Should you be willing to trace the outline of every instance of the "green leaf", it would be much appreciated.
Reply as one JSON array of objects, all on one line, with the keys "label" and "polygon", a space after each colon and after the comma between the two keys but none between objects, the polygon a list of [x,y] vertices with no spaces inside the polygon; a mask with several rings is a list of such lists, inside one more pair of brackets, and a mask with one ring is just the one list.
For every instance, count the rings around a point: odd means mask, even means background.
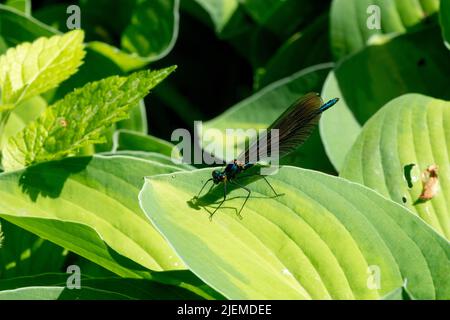
[{"label": "green leaf", "polygon": [[5,240],[0,251],[0,279],[22,276],[27,275],[32,275],[49,272],[60,272],[66,259],[66,253],[63,248],[59,247],[52,243],[39,238],[32,234],[4,220],[0,219],[3,229]]},{"label": "green leaf", "polygon": [[31,43],[23,43],[14,48],[9,49],[4,55],[0,57],[0,86],[2,89],[2,104],[16,104],[22,101],[45,92],[55,87],[76,72],[81,64],[85,54],[83,46],[84,33],[80,31],[76,30],[61,36],[57,35],[50,38],[41,38]]},{"label": "green leaf", "polygon": [[277,35],[282,39],[284,39],[290,36],[303,24],[310,22],[311,17],[317,15],[327,4],[323,1],[293,0],[267,0],[263,1],[257,0],[242,0],[241,2],[243,6],[252,18],[260,25]]},{"label": "green leaf", "polygon": [[[178,37],[179,19],[179,6],[180,0],[158,0],[118,1],[113,7],[109,1],[87,1],[81,2],[81,10],[87,13],[87,29],[91,32],[98,32],[101,36],[108,32],[119,33],[121,38],[121,49],[107,43],[114,41],[110,39],[101,39],[104,41],[92,41],[88,43],[88,47],[106,57],[118,65],[125,72],[141,68],[151,62],[159,60],[166,56],[173,48]],[[120,11],[118,21],[109,19],[105,11],[116,16]],[[110,35],[112,39],[116,35]],[[98,34],[93,35],[98,38]]]},{"label": "green leaf", "polygon": [[[247,194],[244,190],[235,188],[230,184],[228,199],[210,222],[209,215],[223,197],[223,185],[219,186],[195,201],[194,196],[211,173],[211,169],[148,177],[139,197],[141,206],[155,226],[167,239],[188,267],[205,282],[230,299],[379,299],[400,286],[407,278],[409,291],[419,299],[450,299],[450,284],[448,274],[450,251],[449,243],[417,217],[401,206],[383,197],[368,188],[343,179],[293,167],[283,167],[275,175],[267,177],[275,190],[285,195],[274,198],[273,193],[264,181],[255,179],[239,180],[253,191],[242,211],[242,221],[237,217],[236,212],[242,205]],[[378,276],[380,286],[375,288],[376,282]],[[372,271],[380,272],[373,276]]]},{"label": "green leaf", "polygon": [[18,10],[26,14],[26,15],[30,15],[31,13],[31,0],[7,0],[5,3],[5,5]]},{"label": "green leaf", "polygon": [[127,77],[114,76],[100,81],[88,84],[84,87],[69,94],[62,100],[51,106],[35,121],[31,123],[23,130],[9,140],[3,151],[2,163],[6,170],[18,169],[33,164],[61,158],[73,154],[79,149],[91,144],[105,142],[103,132],[116,122],[127,118],[127,113],[131,107],[148,94],[148,92],[171,73],[176,67],[171,67],[162,70],[137,72]]},{"label": "green leaf", "polygon": [[[331,43],[334,55],[338,60],[365,47],[368,42],[381,35],[404,33],[422,24],[427,20],[429,16],[439,11],[439,0],[410,0],[406,1],[400,0],[389,1],[381,0],[333,0],[331,8]],[[377,6],[379,9],[379,16],[381,23],[381,29],[367,27],[376,17],[373,10],[368,11],[370,6]]]},{"label": "green leaf", "polygon": [[405,286],[403,286],[399,288],[386,295],[387,296],[383,297],[383,300],[415,300],[414,298],[409,292]]},{"label": "green leaf", "polygon": [[27,100],[20,104],[12,111],[10,115],[0,138],[0,145],[4,145],[8,141],[9,137],[13,136],[21,130],[29,123],[35,120],[46,110],[47,104],[45,100],[41,96],[37,96]]},{"label": "green leaf", "polygon": [[208,14],[214,26],[216,33],[220,34],[226,27],[239,7],[239,3],[238,0],[195,0]]},{"label": "green leaf", "polygon": [[174,45],[178,35],[178,28],[179,18],[178,14],[179,4],[179,0],[142,0],[137,2],[132,15],[130,24],[125,30],[121,37],[122,48],[126,51],[134,53],[147,58],[148,62],[158,60],[165,56],[170,52]]},{"label": "green leaf", "polygon": [[442,30],[445,43],[448,49],[450,49],[450,2],[444,0],[440,2],[440,22]]},{"label": "green leaf", "polygon": [[119,130],[115,132],[113,140],[114,142],[113,152],[120,151],[141,151],[158,153],[164,155],[168,157],[172,157],[172,151],[178,160],[182,158],[178,150],[175,150],[176,146],[166,141],[153,136],[141,134],[132,131],[126,130]]},{"label": "green leaf", "polygon": [[324,84],[322,91],[322,99],[327,100],[337,97],[341,99],[335,106],[323,114],[319,127],[321,138],[328,157],[338,172],[341,169],[347,153],[350,149],[361,131],[361,125],[355,118],[351,110],[344,99],[337,80],[336,77],[335,71],[331,71],[328,76]]},{"label": "green leaf", "polygon": [[[263,129],[269,127],[272,122],[296,100],[303,95],[312,91],[319,91],[327,74],[332,66],[332,64],[323,64],[300,71],[289,77],[278,81],[263,89],[257,93],[234,106],[221,115],[203,124],[197,128],[200,138],[207,130],[214,129],[218,129],[224,136],[227,129]],[[328,172],[333,172],[333,169],[326,156],[317,129],[304,145],[290,155],[282,159],[282,163],[316,169]],[[237,154],[244,149],[245,141],[245,137],[241,137],[236,143],[235,139],[230,139],[220,140],[218,136],[214,136],[214,145],[210,142],[204,144],[205,151],[213,153],[222,160],[226,154],[228,156],[227,161],[234,160],[233,151]],[[217,143],[220,147],[219,150],[214,150]]]},{"label": "green leaf", "polygon": [[15,46],[26,41],[33,41],[39,37],[49,37],[59,33],[58,31],[42,23],[30,16],[4,5],[0,5],[0,35],[1,39],[8,47]]},{"label": "green leaf", "polygon": [[121,156],[111,157],[93,156],[95,157],[69,158],[60,161],[45,163],[22,170],[0,175],[0,191],[2,200],[0,204],[0,217],[82,256],[119,275],[126,277],[149,277],[148,269],[157,271],[183,269],[183,265],[159,233],[145,220],[145,216],[140,209],[137,199],[138,193],[144,182],[143,176],[148,175],[175,172],[174,168],[140,159]]},{"label": "green leaf", "polygon": [[66,285],[69,274],[43,274],[38,276],[17,278],[0,281],[0,300],[104,300],[108,299],[119,300],[139,299],[144,300],[184,300],[201,299],[201,297],[185,289],[171,285],[166,285],[153,281],[138,279],[104,278],[90,278],[82,277],[80,283],[81,289],[68,289]]},{"label": "green leaf", "polygon": [[4,237],[2,229],[2,226],[0,222],[0,248],[2,248],[3,244]]},{"label": "green leaf", "polygon": [[100,155],[109,156],[126,156],[133,157],[146,160],[150,162],[156,162],[168,166],[174,167],[180,170],[192,170],[196,168],[192,166],[187,164],[181,164],[173,162],[172,158],[163,154],[155,152],[140,151],[128,150],[120,150],[113,152],[108,152],[100,153]]},{"label": "green leaf", "polygon": [[[450,240],[450,108],[450,103],[416,94],[410,94],[392,100],[367,122],[356,142],[347,156],[341,175],[356,182],[364,184],[413,211],[445,237]],[[431,165],[437,165],[440,189],[432,199],[424,202],[418,200],[423,188],[420,174]]]},{"label": "green leaf", "polygon": [[114,137],[114,133],[118,130],[126,130],[135,132],[143,134],[147,134],[148,130],[147,119],[147,114],[145,104],[143,99],[140,102],[130,109],[129,114],[129,118],[118,122],[111,126],[108,131],[108,134],[105,134],[106,143],[100,144],[95,145],[95,152],[108,152],[112,150],[114,146],[113,143]]},{"label": "green leaf", "polygon": [[255,82],[257,87],[263,87],[279,79],[289,76],[296,71],[301,70],[309,66],[331,61],[331,55],[329,47],[329,40],[327,36],[329,27],[327,14],[324,14],[319,17],[309,26],[300,32],[296,33],[285,42],[270,59],[263,69],[258,72]]},{"label": "green leaf", "polygon": [[443,44],[437,25],[424,30],[395,37],[384,43],[368,47],[338,64],[333,75],[330,76],[321,94],[325,97],[337,97],[341,98],[338,105],[324,114],[321,123],[321,136],[328,156],[337,170],[341,170],[346,155],[359,134],[358,125],[361,126],[387,102],[401,95],[408,93],[419,93],[443,99],[450,99],[450,92],[448,88],[448,74],[450,74],[450,64],[449,53]]}]

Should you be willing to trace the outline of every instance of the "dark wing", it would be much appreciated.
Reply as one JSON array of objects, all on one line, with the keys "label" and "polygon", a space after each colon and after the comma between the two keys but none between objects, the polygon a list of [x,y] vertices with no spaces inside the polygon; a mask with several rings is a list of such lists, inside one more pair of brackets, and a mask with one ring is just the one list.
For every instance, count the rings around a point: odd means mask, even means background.
[{"label": "dark wing", "polygon": [[[274,152],[278,151],[280,158],[288,154],[296,149],[307,140],[311,133],[318,123],[321,113],[320,109],[324,102],[317,93],[308,93],[290,106],[269,128],[266,133],[259,136],[257,140],[250,145],[248,149],[243,152],[236,160],[245,163],[255,163],[269,158]],[[278,139],[279,143],[271,147],[272,136],[271,129],[278,129]]]}]

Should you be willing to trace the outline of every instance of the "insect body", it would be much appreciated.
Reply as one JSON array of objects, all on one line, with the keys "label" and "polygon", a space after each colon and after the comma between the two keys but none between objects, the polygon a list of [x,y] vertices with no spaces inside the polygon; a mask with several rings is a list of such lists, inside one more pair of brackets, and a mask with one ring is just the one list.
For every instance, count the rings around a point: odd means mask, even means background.
[{"label": "insect body", "polygon": [[[324,104],[318,93],[309,93],[298,100],[287,109],[269,128],[266,134],[261,136],[236,158],[222,170],[214,170],[210,179],[202,187],[196,198],[198,198],[206,185],[212,180],[215,185],[223,183],[224,187],[224,195],[222,201],[210,216],[210,219],[226,200],[227,194],[227,184],[233,184],[247,191],[247,196],[241,208],[238,213],[239,218],[242,210],[251,194],[251,190],[245,186],[240,184],[236,180],[242,177],[241,173],[254,166],[258,162],[264,160],[271,156],[272,150],[268,147],[272,147],[272,129],[276,129],[278,133],[278,153],[280,158],[288,154],[296,149],[307,139],[318,122],[322,113],[337,103],[339,99],[335,98]],[[265,176],[261,176],[271,188],[275,196],[280,196],[274,189],[268,181]]]}]

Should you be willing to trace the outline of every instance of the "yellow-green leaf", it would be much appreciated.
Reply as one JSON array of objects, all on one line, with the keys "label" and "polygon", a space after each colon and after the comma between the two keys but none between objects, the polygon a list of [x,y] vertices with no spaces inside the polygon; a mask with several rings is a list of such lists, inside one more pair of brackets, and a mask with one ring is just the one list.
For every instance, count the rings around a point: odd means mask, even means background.
[{"label": "yellow-green leaf", "polygon": [[[346,178],[363,184],[375,190],[396,202],[402,204],[417,214],[441,234],[450,240],[450,102],[440,100],[417,94],[408,94],[395,99],[386,105],[367,122],[357,140],[347,156],[341,175]],[[438,190],[431,200],[421,202],[419,198],[423,190],[421,174],[431,165],[438,165]]]},{"label": "yellow-green leaf", "polygon": [[82,31],[76,30],[63,35],[57,35],[50,38],[40,38],[32,43],[23,43],[14,48],[9,49],[4,55],[0,57],[0,86],[2,90],[1,104],[16,104],[22,101],[45,92],[55,87],[60,83],[68,78],[77,71],[85,54],[83,43],[84,35]]}]

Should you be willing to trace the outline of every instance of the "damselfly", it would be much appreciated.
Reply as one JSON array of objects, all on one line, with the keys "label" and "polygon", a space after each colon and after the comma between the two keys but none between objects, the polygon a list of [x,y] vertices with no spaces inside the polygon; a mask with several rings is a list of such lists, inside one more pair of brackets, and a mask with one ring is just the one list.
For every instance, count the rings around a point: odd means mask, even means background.
[{"label": "damselfly", "polygon": [[[267,160],[263,157],[270,157],[271,153],[270,147],[272,144],[272,129],[277,129],[278,137],[278,156],[281,158],[292,152],[305,142],[317,124],[322,113],[337,103],[339,99],[335,98],[324,104],[319,94],[315,93],[309,93],[294,102],[269,128],[264,136],[260,136],[257,140],[252,143],[235,159],[231,163],[227,164],[223,170],[214,170],[210,179],[206,181],[196,197],[194,199],[198,198],[207,184],[212,181],[215,186],[223,182],[224,188],[223,198],[219,205],[210,216],[211,220],[213,216],[226,200],[227,196],[227,184],[232,184],[247,191],[247,196],[241,208],[238,213],[238,217],[242,218],[240,214],[251,194],[251,190],[245,186],[236,181],[241,175],[241,173],[254,166],[257,162]],[[279,196],[265,176],[262,176],[273,192],[275,196]]]}]

